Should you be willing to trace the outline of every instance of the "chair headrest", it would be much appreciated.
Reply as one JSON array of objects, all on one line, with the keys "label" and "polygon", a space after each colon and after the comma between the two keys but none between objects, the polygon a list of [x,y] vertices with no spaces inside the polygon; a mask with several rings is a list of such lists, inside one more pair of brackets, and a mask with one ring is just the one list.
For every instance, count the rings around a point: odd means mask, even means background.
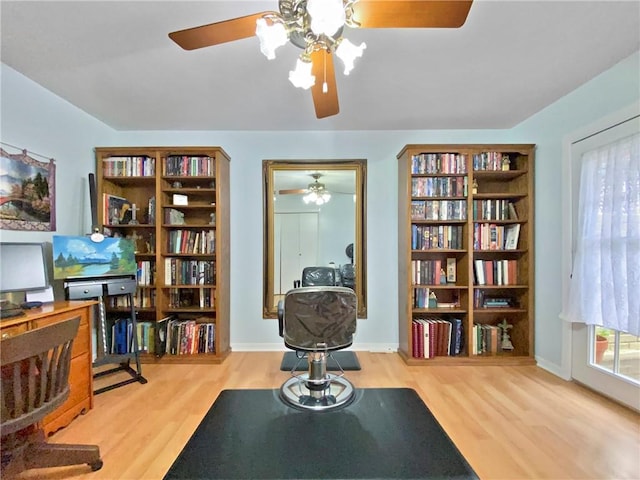
[{"label": "chair headrest", "polygon": [[331,286],[336,285],[336,268],[325,266],[310,266],[303,269],[301,282],[303,287],[308,286]]}]

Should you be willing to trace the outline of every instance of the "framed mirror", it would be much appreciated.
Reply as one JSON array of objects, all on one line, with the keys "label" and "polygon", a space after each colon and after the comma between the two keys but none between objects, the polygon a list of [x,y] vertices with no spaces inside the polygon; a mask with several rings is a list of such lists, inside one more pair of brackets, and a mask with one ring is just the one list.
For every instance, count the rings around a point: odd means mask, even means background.
[{"label": "framed mirror", "polygon": [[293,161],[275,160],[263,160],[264,259],[263,278],[263,318],[277,318],[277,304],[289,290],[302,284],[302,272],[305,267],[330,266],[336,269],[337,283],[355,289],[358,301],[358,318],[365,318],[367,309],[366,251],[366,160],[297,160]]}]

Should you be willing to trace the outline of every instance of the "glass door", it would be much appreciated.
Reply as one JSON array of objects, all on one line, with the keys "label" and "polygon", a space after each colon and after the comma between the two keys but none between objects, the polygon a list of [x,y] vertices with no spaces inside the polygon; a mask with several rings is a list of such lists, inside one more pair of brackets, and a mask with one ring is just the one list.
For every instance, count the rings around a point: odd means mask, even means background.
[{"label": "glass door", "polygon": [[[571,378],[611,398],[640,411],[640,339],[636,336],[614,330],[574,323],[571,327]],[[581,168],[580,161],[583,153],[589,151],[640,131],[640,117],[636,114],[611,123],[610,127],[600,129],[580,140],[573,142],[571,149],[571,186],[572,236],[571,241],[573,258],[575,251],[577,226]]]}]

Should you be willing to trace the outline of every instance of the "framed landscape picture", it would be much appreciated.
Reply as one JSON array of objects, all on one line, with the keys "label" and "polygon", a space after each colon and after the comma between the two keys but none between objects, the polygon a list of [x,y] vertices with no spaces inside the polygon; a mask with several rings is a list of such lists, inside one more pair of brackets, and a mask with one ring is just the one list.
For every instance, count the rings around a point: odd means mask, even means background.
[{"label": "framed landscape picture", "polygon": [[102,241],[97,242],[86,236],[59,236],[53,235],[53,255],[54,279],[99,278],[113,276],[135,275],[137,270],[133,243],[128,239],[120,237],[104,237]]}]

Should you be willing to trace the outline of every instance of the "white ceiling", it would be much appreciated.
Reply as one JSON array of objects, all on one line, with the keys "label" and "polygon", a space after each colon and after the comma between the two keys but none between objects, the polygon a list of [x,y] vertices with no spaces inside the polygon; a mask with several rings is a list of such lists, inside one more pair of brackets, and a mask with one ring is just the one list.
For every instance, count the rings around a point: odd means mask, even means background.
[{"label": "white ceiling", "polygon": [[466,23],[461,29],[345,29],[345,36],[355,42],[366,41],[367,49],[348,78],[336,65],[340,114],[319,120],[315,116],[310,92],[294,88],[286,79],[300,51],[290,44],[278,49],[278,58],[270,62],[260,53],[256,37],[193,51],[184,51],[167,37],[169,32],[267,10],[277,10],[277,1],[65,1],[0,1],[2,62],[117,130],[388,130],[510,128],[640,49],[640,1],[474,0]]}]

